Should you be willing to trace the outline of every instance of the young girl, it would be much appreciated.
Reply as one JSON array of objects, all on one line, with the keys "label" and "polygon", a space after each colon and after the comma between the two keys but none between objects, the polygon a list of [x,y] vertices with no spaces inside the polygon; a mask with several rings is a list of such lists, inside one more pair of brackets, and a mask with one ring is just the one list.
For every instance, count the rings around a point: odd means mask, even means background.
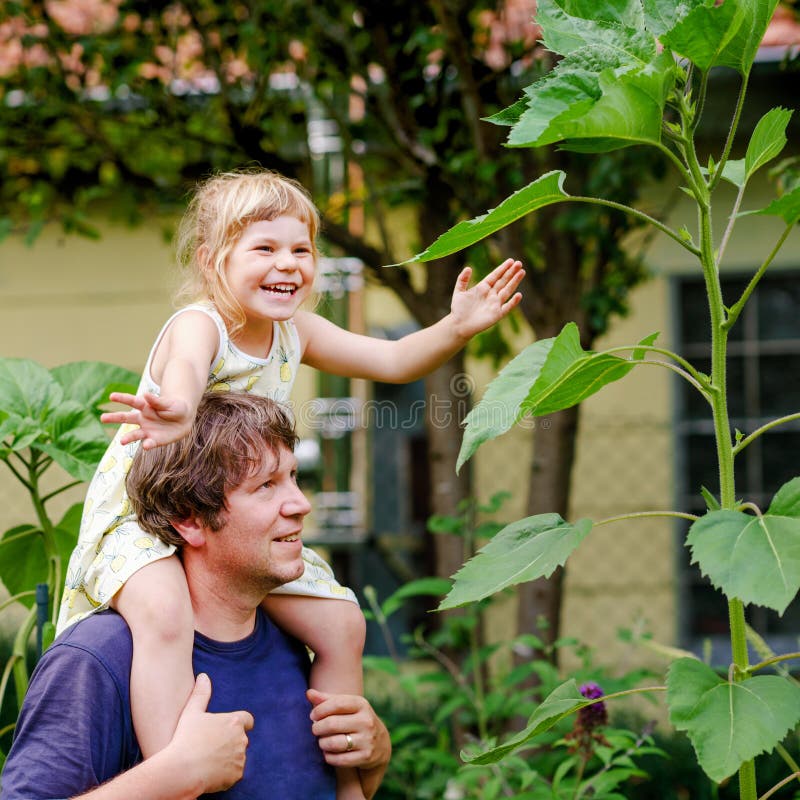
[{"label": "young girl", "polygon": [[[218,174],[199,187],[179,228],[177,255],[187,274],[180,296],[192,301],[167,320],[149,355],[137,395],[113,393],[110,398],[132,409],[103,414],[103,422],[122,423],[89,486],[78,543],[70,559],[58,630],[102,608],[113,607],[124,617],[132,632],[131,706],[136,733],[144,758],[164,747],[170,741],[180,712],[192,686],[193,617],[186,580],[173,548],[143,532],[130,512],[123,481],[137,447],[154,448],[186,436],[203,391],[245,390],[287,401],[299,362],[339,375],[396,383],[413,381],[438,367],[464,346],[473,335],[497,322],[521,301],[517,288],[524,275],[520,262],[508,259],[477,285],[469,289],[470,269],[465,267],[457,279],[450,314],[432,326],[393,342],[353,334],[299,307],[311,295],[316,266],[319,213],[301,185],[269,171]],[[322,691],[355,694],[362,693],[361,657],[365,623],[353,592],[337,583],[328,565],[310,549],[304,547],[305,575],[266,597],[263,605],[278,624],[315,652],[310,685]],[[338,770],[337,800],[364,798],[355,770]]]}]

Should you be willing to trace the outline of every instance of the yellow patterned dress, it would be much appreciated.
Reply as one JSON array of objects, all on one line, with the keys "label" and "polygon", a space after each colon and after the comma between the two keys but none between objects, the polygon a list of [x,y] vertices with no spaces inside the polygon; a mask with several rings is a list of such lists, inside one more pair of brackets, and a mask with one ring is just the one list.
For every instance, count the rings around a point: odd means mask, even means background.
[{"label": "yellow patterned dress", "polygon": [[[90,484],[85,502],[78,541],[70,559],[57,628],[59,632],[76,621],[108,606],[111,599],[129,577],[142,566],[172,554],[176,549],[142,530],[131,512],[125,489],[125,478],[140,442],[122,446],[119,441],[126,426],[122,426],[110,444]],[[272,348],[267,358],[261,359],[242,353],[231,341],[223,320],[214,308],[207,304],[196,304],[181,309],[167,321],[156,340],[146,364],[138,392],[147,391],[158,394],[159,388],[150,375],[150,365],[157,346],[171,322],[180,314],[190,310],[200,311],[209,315],[219,329],[220,345],[209,374],[207,389],[215,391],[243,390],[270,397],[280,402],[288,401],[300,359],[300,345],[294,322],[274,322]],[[353,592],[336,581],[330,566],[313,551],[303,547],[305,573],[298,579],[279,588],[282,593],[346,599],[357,602]]]}]

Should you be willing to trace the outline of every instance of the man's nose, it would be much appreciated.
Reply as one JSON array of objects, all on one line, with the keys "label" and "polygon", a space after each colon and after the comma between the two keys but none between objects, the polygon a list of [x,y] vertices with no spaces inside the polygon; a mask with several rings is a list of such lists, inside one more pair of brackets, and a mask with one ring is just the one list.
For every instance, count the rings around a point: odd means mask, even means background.
[{"label": "man's nose", "polygon": [[288,516],[305,516],[311,511],[311,504],[305,495],[298,486],[293,486],[291,496],[287,499],[283,505],[283,513]]}]

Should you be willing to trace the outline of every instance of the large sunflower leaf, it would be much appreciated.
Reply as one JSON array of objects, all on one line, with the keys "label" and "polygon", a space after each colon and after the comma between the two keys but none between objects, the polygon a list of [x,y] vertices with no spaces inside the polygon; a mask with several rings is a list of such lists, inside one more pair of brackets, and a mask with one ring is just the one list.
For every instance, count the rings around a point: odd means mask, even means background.
[{"label": "large sunflower leaf", "polygon": [[692,560],[711,581],[713,585],[730,597],[736,597],[744,602],[770,607],[782,614],[800,588],[800,478],[795,478],[780,489],[766,514],[758,516],[731,510],[712,511],[697,520],[691,527],[686,541],[692,552]]},{"label": "large sunflower leaf", "polygon": [[549,338],[536,341],[525,348],[501,370],[488,386],[480,402],[472,409],[464,420],[465,430],[456,466],[456,471],[471,457],[481,444],[505,433],[524,415],[521,408],[531,388],[538,378],[555,339]]},{"label": "large sunflower leaf", "polygon": [[736,772],[743,763],[762,753],[772,750],[800,720],[800,687],[779,676],[760,676],[736,683],[721,679],[710,667],[695,659],[683,658],[676,661],[670,666],[667,680],[670,721],[678,730],[686,731],[694,747],[699,764],[712,780],[719,782]]},{"label": "large sunflower leaf", "polygon": [[505,199],[500,205],[484,214],[468,221],[462,221],[436,239],[430,247],[405,262],[429,261],[446,256],[466,248],[531,212],[548,205],[565,200],[570,196],[561,189],[566,174],[561,171],[551,171]]},{"label": "large sunflower leaf", "polygon": [[[586,351],[581,347],[579,332],[575,323],[567,323],[555,340],[537,378],[521,406],[522,411],[533,416],[543,416],[578,404],[607,385],[624,377],[642,360],[644,353],[635,349],[630,359],[608,354]],[[658,334],[653,334],[640,341],[641,346],[652,344]]]},{"label": "large sunflower leaf", "polygon": [[736,70],[743,75],[748,75],[757,50],[779,0],[727,0],[721,4],[705,3],[694,8],[669,31],[660,37],[664,46],[689,59],[701,70],[706,71],[714,66],[726,66]]},{"label": "large sunflower leaf", "polygon": [[439,606],[440,610],[459,606],[482,599],[513,585],[543,577],[549,577],[557,567],[562,566],[570,555],[590,532],[593,524],[586,518],[573,523],[565,522],[557,513],[547,513],[526,518],[506,526],[453,576],[454,582],[451,590]]},{"label": "large sunflower leaf", "polygon": [[80,361],[59,366],[51,369],[51,373],[64,391],[64,399],[73,401],[93,410],[108,399],[108,394],[111,389],[135,393],[140,378],[136,373],[124,368],[104,362]]}]

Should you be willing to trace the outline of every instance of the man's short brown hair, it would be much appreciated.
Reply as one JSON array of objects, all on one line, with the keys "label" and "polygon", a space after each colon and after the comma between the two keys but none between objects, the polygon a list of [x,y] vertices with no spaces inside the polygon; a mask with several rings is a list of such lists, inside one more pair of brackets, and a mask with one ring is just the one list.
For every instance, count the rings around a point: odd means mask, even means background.
[{"label": "man's short brown hair", "polygon": [[293,451],[297,441],[293,420],[287,409],[271,399],[241,392],[209,393],[202,397],[190,434],[181,440],[150,450],[139,449],[126,479],[126,489],[140,526],[167,543],[180,547],[185,543],[170,522],[195,517],[212,530],[219,530],[224,523],[226,491],[239,485],[261,466],[265,450],[275,455],[281,446]]}]

